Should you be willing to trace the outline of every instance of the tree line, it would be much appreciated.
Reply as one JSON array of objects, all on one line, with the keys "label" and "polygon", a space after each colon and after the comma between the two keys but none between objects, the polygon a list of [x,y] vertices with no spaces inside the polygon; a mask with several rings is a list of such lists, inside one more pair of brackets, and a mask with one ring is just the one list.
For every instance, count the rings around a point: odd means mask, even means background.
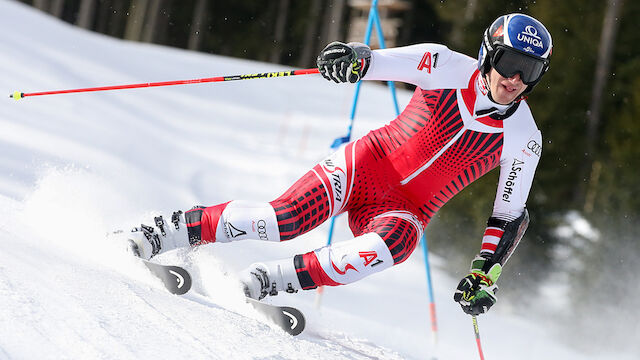
[{"label": "tree line", "polygon": [[303,67],[311,66],[323,43],[329,42],[331,38],[344,38],[347,15],[347,4],[345,0],[294,0],[250,1],[178,0],[34,0],[26,2],[65,21],[90,30],[125,39],[166,45],[229,56],[239,57]]}]

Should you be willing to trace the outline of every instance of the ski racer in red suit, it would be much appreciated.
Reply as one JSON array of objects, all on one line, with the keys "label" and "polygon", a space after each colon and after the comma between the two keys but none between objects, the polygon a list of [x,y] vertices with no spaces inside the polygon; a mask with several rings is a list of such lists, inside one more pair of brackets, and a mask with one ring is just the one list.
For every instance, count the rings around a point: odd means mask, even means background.
[{"label": "ski racer in red suit", "polygon": [[486,312],[496,301],[496,282],[504,265],[520,241],[530,220],[525,205],[541,153],[542,138],[523,95],[531,91],[547,70],[552,47],[551,36],[542,23],[527,15],[510,13],[495,20],[484,33],[478,60],[436,44],[426,44],[372,51],[365,44],[332,42],[319,55],[317,62],[322,76],[338,83],[377,80],[399,81],[416,85],[415,93],[403,112],[389,124],[365,135],[317,164],[281,196],[270,202],[232,201],[208,207],[199,206],[185,212],[175,212],[171,218],[155,217],[153,226],[142,225],[127,235],[135,251],[140,257],[149,258],[160,252],[182,246],[251,239],[279,242],[292,239],[313,229],[331,217],[346,212],[355,238],[281,260],[254,264],[240,274],[246,294],[257,299],[283,291],[292,292],[302,289],[348,284],[405,261],[413,251],[430,219],[453,196],[481,176],[500,165],[500,175],[493,211],[489,218],[478,254],[472,262],[470,273],[461,280],[453,296],[464,311],[475,315]]}]

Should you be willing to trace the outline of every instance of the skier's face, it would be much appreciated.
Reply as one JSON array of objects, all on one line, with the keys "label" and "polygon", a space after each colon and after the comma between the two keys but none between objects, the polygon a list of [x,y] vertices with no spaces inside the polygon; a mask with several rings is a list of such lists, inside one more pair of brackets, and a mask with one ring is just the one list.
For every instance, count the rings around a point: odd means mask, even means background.
[{"label": "skier's face", "polygon": [[489,84],[492,98],[497,103],[506,105],[512,102],[527,89],[527,85],[523,83],[518,73],[508,79],[500,75],[495,69],[491,68],[491,69],[488,75],[489,79]]}]

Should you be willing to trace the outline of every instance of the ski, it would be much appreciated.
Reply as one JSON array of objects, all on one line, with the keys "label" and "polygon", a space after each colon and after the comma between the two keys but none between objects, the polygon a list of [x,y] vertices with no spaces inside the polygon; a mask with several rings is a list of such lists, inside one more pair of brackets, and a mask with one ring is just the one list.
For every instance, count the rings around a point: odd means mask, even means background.
[{"label": "ski", "polygon": [[259,312],[264,315],[270,320],[286,332],[293,336],[297,336],[304,330],[306,323],[304,316],[300,310],[291,307],[271,305],[249,298],[246,300]]},{"label": "ski", "polygon": [[151,273],[162,281],[166,289],[173,294],[178,295],[182,295],[188,292],[191,287],[192,281],[191,277],[187,270],[179,266],[165,265],[160,264],[146,260],[140,259],[150,271]]}]

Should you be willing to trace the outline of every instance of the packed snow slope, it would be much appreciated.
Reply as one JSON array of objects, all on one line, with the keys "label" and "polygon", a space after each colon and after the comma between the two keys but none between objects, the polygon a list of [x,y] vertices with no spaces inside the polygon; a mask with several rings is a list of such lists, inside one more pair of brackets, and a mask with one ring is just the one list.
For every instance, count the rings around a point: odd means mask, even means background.
[{"label": "packed snow slope", "polygon": [[[163,254],[158,261],[182,265],[191,271],[196,281],[191,292],[181,297],[172,295],[115,241],[105,236],[110,230],[132,227],[155,213],[165,213],[199,204],[210,205],[233,199],[272,200],[323,156],[334,138],[345,134],[353,87],[332,84],[315,75],[285,78],[70,95],[32,97],[16,102],[5,97],[0,108],[0,359],[178,359],[374,359],[472,359],[477,357],[471,321],[450,298],[457,280],[445,275],[446,259],[432,258],[439,325],[438,347],[431,340],[423,261],[419,250],[407,263],[350,286],[326,289],[318,310],[315,291],[271,298],[272,302],[299,307],[307,314],[308,329],[295,339],[265,321],[246,305],[233,273],[253,262],[289,256],[323,246],[327,235],[327,226],[286,244],[267,244],[256,241],[207,245],[190,252],[187,248]],[[118,40],[77,29],[15,1],[0,0],[0,94],[58,89],[205,77],[283,70],[278,66]],[[622,358],[613,354],[583,354],[562,345],[554,332],[536,324],[535,319],[508,313],[506,304],[479,319],[487,359],[551,359]],[[387,89],[376,84],[364,84],[354,131],[357,137],[395,117]],[[343,218],[338,219],[337,241],[350,237]],[[401,103],[405,105],[411,94],[400,92]]]}]

